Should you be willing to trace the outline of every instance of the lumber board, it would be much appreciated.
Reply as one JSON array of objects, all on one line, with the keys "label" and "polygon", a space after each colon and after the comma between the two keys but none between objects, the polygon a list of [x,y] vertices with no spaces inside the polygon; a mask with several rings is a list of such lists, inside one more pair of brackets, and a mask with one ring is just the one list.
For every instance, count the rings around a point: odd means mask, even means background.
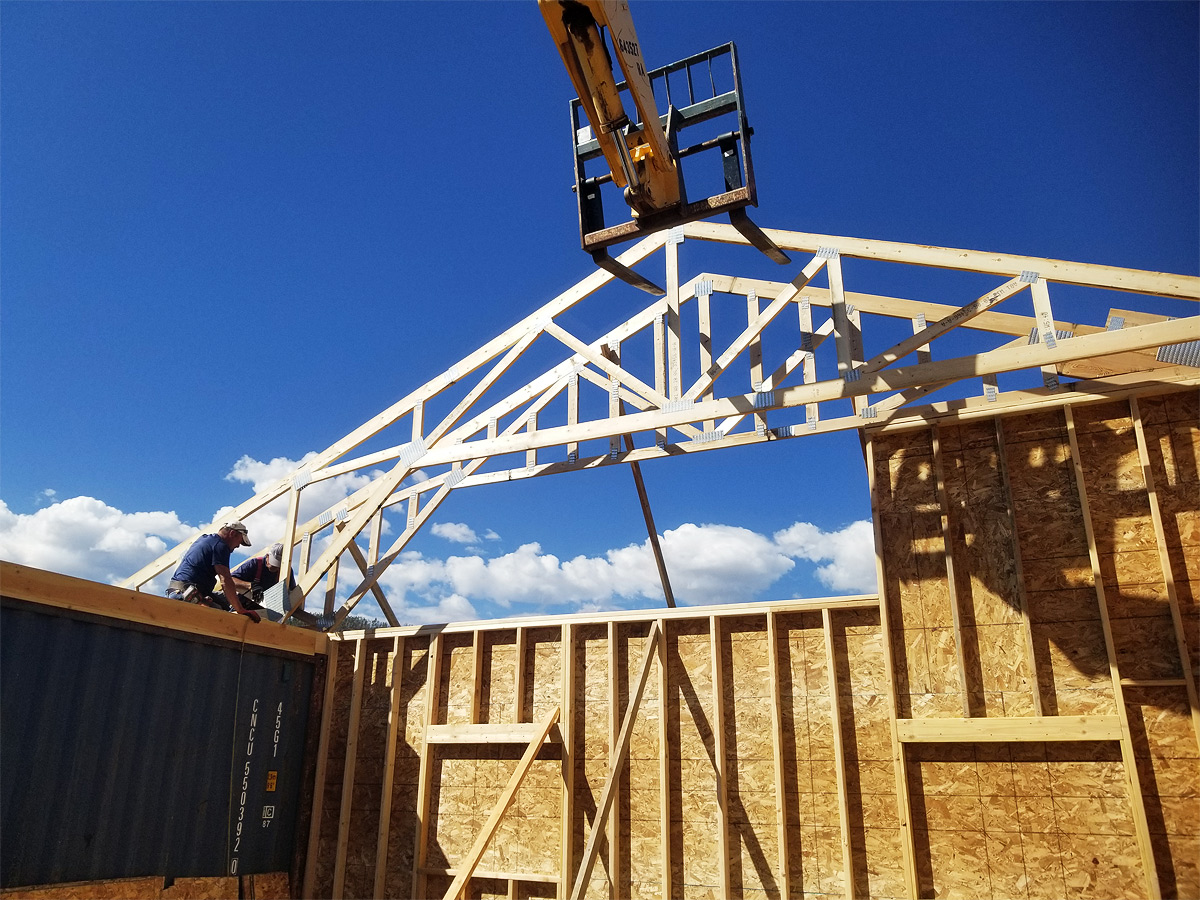
[{"label": "lumber board", "polygon": [[824,637],[825,661],[828,673],[829,699],[831,706],[833,733],[833,747],[838,804],[839,824],[839,839],[844,877],[844,895],[847,900],[854,900],[855,890],[849,816],[849,798],[847,788],[846,759],[841,702],[839,691],[831,612],[826,608],[822,613],[822,629]]},{"label": "lumber board", "polygon": [[350,825],[353,808],[354,788],[361,717],[363,691],[366,667],[365,662],[368,641],[358,642],[355,651],[353,682],[344,761],[342,794],[336,847],[332,894],[333,900],[341,900],[344,896],[347,850],[349,843]]},{"label": "lumber board", "polygon": [[383,763],[383,778],[381,787],[376,849],[376,862],[372,892],[372,897],[384,897],[388,860],[393,789],[397,751],[399,711],[403,682],[405,638],[398,635],[393,637],[392,650],[392,670],[385,751]]},{"label": "lumber board", "polygon": [[329,645],[318,743],[311,813],[304,870],[302,878],[302,897],[315,897],[315,891],[324,805],[324,795],[336,682],[338,654],[341,649],[340,644],[335,642]]},{"label": "lumber board", "polygon": [[904,743],[934,743],[1025,742],[1120,741],[1122,733],[1120,719],[1114,715],[1094,715],[1090,716],[1046,716],[985,718],[981,717],[959,719],[943,718],[897,719],[897,734]]},{"label": "lumber board", "polygon": [[93,614],[116,620],[168,629],[200,636],[222,639],[257,647],[292,652],[311,656],[326,652],[328,636],[322,633],[263,620],[256,624],[246,617],[137,591],[0,560],[0,592],[3,596],[61,609]]},{"label": "lumber board", "polygon": [[[1200,277],[1171,274],[1044,258],[837,236],[767,229],[762,229],[781,249],[799,252],[814,252],[821,247],[832,247],[844,256],[1011,276],[1035,270],[1050,281],[1200,301]],[[730,225],[713,222],[693,222],[683,226],[686,237],[749,246],[749,242]]]},{"label": "lumber board", "polygon": [[[466,724],[434,725],[426,729],[426,740],[432,744],[516,744],[527,745],[536,735],[540,726],[536,723],[513,723],[485,724]],[[561,740],[555,731],[547,740],[552,743]]]}]

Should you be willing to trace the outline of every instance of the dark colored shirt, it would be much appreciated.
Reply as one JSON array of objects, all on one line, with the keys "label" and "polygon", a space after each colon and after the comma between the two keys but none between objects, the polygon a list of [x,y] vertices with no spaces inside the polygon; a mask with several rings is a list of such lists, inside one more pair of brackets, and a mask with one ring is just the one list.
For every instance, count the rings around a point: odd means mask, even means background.
[{"label": "dark colored shirt", "polygon": [[[230,572],[234,577],[253,584],[258,584],[261,589],[266,590],[279,582],[279,571],[266,565],[265,556],[258,556],[246,560]],[[294,575],[289,572],[289,591],[296,586]]]},{"label": "dark colored shirt", "polygon": [[204,594],[209,594],[214,590],[217,577],[216,566],[229,566],[231,550],[225,541],[217,534],[206,534],[197,539],[186,551],[172,579],[178,581],[193,584]]}]

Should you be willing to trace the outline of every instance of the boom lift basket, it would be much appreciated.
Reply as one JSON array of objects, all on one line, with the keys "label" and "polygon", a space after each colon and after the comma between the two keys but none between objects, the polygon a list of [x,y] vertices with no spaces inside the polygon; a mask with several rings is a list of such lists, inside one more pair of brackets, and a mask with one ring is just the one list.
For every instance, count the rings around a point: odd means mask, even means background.
[{"label": "boom lift basket", "polygon": [[[736,46],[731,42],[647,73],[657,99],[665,96],[667,112],[660,120],[679,166],[682,198],[678,206],[648,215],[632,217],[619,224],[605,226],[601,187],[614,181],[578,97],[570,103],[575,166],[575,190],[577,194],[582,248],[596,256],[607,256],[607,247],[684,223],[728,212],[732,222],[754,245],[780,263],[787,263],[787,257],[745,216],[744,207],[757,204],[750,145],[751,132],[744,108]],[[720,152],[725,191],[703,199],[688,200],[682,160],[713,150]],[[695,142],[682,144],[684,130],[734,113],[733,129]],[[587,164],[599,158],[602,174],[588,176]],[[719,91],[717,83],[728,84],[727,64],[732,74],[732,89]],[[616,86],[623,95],[628,95],[628,83],[623,81]],[[639,129],[641,121],[628,127]]]}]

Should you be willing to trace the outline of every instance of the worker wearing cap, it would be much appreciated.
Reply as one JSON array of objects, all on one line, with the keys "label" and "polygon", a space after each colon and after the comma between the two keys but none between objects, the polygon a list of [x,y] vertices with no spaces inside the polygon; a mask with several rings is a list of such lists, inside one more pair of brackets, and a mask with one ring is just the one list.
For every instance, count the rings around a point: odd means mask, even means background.
[{"label": "worker wearing cap", "polygon": [[[252,609],[245,607],[234,589],[229,567],[230,555],[238,547],[250,545],[247,528],[241,521],[231,521],[221,525],[216,534],[205,534],[193,542],[182,558],[168,586],[167,594],[169,598],[232,610],[257,622],[261,621],[259,615]],[[222,579],[223,597],[214,593],[218,576]]]},{"label": "worker wearing cap", "polygon": [[[242,600],[243,604],[251,608],[260,608],[264,592],[279,583],[283,551],[283,543],[277,542],[265,552],[246,560],[231,572],[235,588]],[[289,571],[288,592],[296,587],[294,575]]]}]

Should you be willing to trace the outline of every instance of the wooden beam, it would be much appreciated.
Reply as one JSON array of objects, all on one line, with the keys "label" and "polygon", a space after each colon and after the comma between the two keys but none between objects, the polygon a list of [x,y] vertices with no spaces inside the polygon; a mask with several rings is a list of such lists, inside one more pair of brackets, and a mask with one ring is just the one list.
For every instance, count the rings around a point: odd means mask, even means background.
[{"label": "wooden beam", "polygon": [[558,892],[559,900],[565,900],[566,886],[574,869],[574,819],[576,774],[575,769],[576,753],[582,736],[576,734],[574,715],[575,707],[575,626],[568,621],[561,625],[560,651],[561,671],[561,698],[559,707],[563,712],[560,728],[562,735],[562,768],[563,780],[561,806],[561,876]]},{"label": "wooden beam", "polygon": [[682,395],[681,360],[681,322],[680,313],[681,297],[678,273],[678,245],[680,241],[675,238],[681,233],[672,228],[668,233],[667,241],[664,250],[664,257],[667,285],[667,313],[666,318],[667,332],[668,395],[671,400],[678,400]]},{"label": "wooden beam", "polygon": [[791,898],[791,875],[786,808],[786,794],[784,776],[782,706],[783,702],[779,681],[780,664],[778,644],[779,638],[777,612],[767,612],[768,668],[768,680],[771,705],[772,733],[772,750],[776,813],[778,856],[776,867],[779,895],[783,898]]},{"label": "wooden beam", "polygon": [[243,616],[234,616],[221,611],[141,592],[0,560],[0,592],[5,597],[32,602],[50,607],[92,614],[116,620],[168,629],[184,633],[236,642],[250,646],[288,651],[310,656],[326,652],[327,637],[319,632],[287,626],[264,619],[258,624]]},{"label": "wooden beam", "polygon": [[840,692],[838,684],[836,655],[834,650],[831,612],[827,609],[822,611],[822,616],[826,663],[828,675],[835,770],[839,815],[839,831],[844,881],[843,893],[846,900],[853,900],[855,893],[853,862],[851,843],[844,739]]},{"label": "wooden beam", "polygon": [[559,708],[555,707],[543,720],[512,775],[467,855],[457,868],[455,878],[444,895],[444,900],[453,900],[462,896],[469,880],[499,824],[501,818],[511,804],[516,792],[531,768],[547,736],[559,718]]},{"label": "wooden beam", "polygon": [[[436,725],[426,728],[426,740],[432,744],[528,744],[537,733],[540,726],[536,723],[516,723],[482,724],[467,724]],[[552,733],[548,739],[552,743],[562,739]]]},{"label": "wooden beam", "polygon": [[866,464],[872,515],[876,574],[879,596],[879,605],[885,664],[887,672],[887,694],[889,713],[889,726],[892,748],[896,790],[896,798],[903,871],[907,899],[915,900],[920,894],[916,871],[914,838],[911,825],[911,807],[904,747],[899,735],[898,722],[898,700],[895,687],[896,681],[895,656],[892,643],[894,639],[886,592],[886,580],[882,552],[883,543],[879,505],[879,488],[876,478],[876,460],[874,438],[864,433]]},{"label": "wooden beam", "polygon": [[615,755],[610,754],[610,769],[592,823],[592,828],[583,852],[570,894],[571,900],[581,900],[593,867],[600,840],[605,830],[605,824],[615,796],[619,773],[628,758],[630,740],[652,664],[658,652],[661,624],[655,620],[645,641],[642,665],[627,708],[617,740]]},{"label": "wooden beam", "polygon": [[1105,741],[1119,741],[1122,735],[1120,719],[1115,715],[1088,715],[1082,716],[982,717],[962,719],[940,718],[900,719],[897,723],[899,739],[906,743],[971,743]]},{"label": "wooden beam", "polygon": [[671,832],[671,815],[670,766],[668,717],[669,689],[670,685],[669,676],[667,635],[668,621],[664,619],[657,620],[658,630],[657,644],[659,661],[658,680],[659,698],[658,747],[658,766],[659,786],[661,858],[660,877],[661,897],[666,900],[672,896],[672,882],[673,872]]},{"label": "wooden beam", "polygon": [[354,786],[363,690],[366,668],[367,638],[356,642],[351,700],[348,720],[338,834],[335,852],[332,894],[333,900],[343,900],[347,849],[349,844],[350,822],[353,809]]},{"label": "wooden beam", "polygon": [[[418,780],[416,810],[418,821],[414,839],[413,872],[411,897],[425,897],[426,880],[422,872],[428,861],[428,850],[432,767],[435,753],[428,738],[423,738],[419,754]],[[438,715],[438,698],[443,652],[443,632],[439,632],[431,637],[427,654],[424,714],[426,733],[436,722]]]},{"label": "wooden beam", "polygon": [[400,700],[403,690],[405,638],[397,634],[393,639],[389,713],[388,713],[386,746],[383,767],[383,781],[381,786],[379,824],[377,829],[376,866],[372,896],[379,898],[385,897],[385,892],[395,766],[398,743],[398,727]]},{"label": "wooden beam", "polygon": [[718,893],[722,897],[732,897],[729,858],[729,823],[726,745],[724,730],[724,670],[722,666],[721,625],[723,620],[715,616],[709,616],[712,675],[714,764],[715,786],[717,797],[717,820],[715,824],[718,831],[719,873]]},{"label": "wooden beam", "polygon": [[1120,727],[1120,743],[1128,793],[1137,844],[1141,858],[1148,897],[1152,900],[1160,900],[1161,891],[1133,744],[1128,719],[1107,603],[1102,570],[1100,564],[1072,408],[1069,404],[1064,409],[1075,481],[1087,540],[1095,590],[1103,633],[1114,700]]},{"label": "wooden beam", "polygon": [[[831,247],[845,256],[924,266],[1015,276],[1025,271],[1036,271],[1051,281],[1200,301],[1200,277],[1170,274],[1042,258],[827,235],[762,229],[781,249],[799,252],[814,252],[820,247]],[[730,225],[710,221],[690,223],[684,226],[684,234],[690,238],[749,246],[749,242]]]},{"label": "wooden beam", "polygon": [[317,893],[315,885],[324,806],[324,792],[329,751],[329,742],[336,685],[337,665],[341,642],[333,642],[328,649],[318,745],[311,812],[301,896],[314,897]]},{"label": "wooden beam", "polygon": [[[619,792],[622,779],[622,766],[619,762],[618,748],[623,720],[620,708],[620,675],[621,659],[618,651],[619,637],[617,623],[609,621],[607,628],[608,700],[609,704],[608,729],[608,760],[614,792]],[[608,838],[609,900],[620,900],[620,891],[625,885],[618,886],[622,846],[620,807],[614,803],[611,807],[608,819],[604,824]],[[594,822],[594,827],[600,827],[598,815]],[[587,855],[585,846],[584,860]]]}]

